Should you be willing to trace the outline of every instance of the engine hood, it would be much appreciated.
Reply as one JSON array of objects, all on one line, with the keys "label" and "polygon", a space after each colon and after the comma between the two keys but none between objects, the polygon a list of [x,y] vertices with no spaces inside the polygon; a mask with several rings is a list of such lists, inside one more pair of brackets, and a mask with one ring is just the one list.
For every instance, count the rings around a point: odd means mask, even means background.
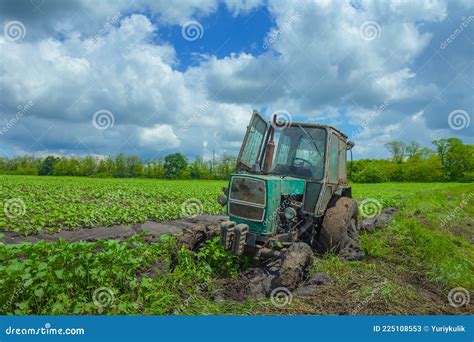
[{"label": "engine hood", "polygon": [[276,228],[277,211],[280,206],[282,196],[297,195],[304,195],[305,181],[297,178],[271,175],[258,175],[243,173],[231,174],[229,185],[229,194],[227,205],[227,210],[231,220],[240,223],[248,224],[251,232],[264,235],[269,235],[273,233]]}]

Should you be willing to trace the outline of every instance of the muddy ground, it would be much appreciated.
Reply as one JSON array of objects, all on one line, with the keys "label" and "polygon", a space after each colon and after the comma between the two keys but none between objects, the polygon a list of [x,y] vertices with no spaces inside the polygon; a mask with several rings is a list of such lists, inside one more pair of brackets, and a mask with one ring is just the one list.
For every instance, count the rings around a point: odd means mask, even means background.
[{"label": "muddy ground", "polygon": [[220,216],[203,215],[190,218],[164,222],[148,221],[141,223],[130,225],[115,225],[107,227],[82,228],[78,228],[71,230],[62,230],[56,233],[39,233],[35,235],[25,236],[15,232],[0,230],[0,232],[3,236],[0,241],[9,244],[28,242],[34,243],[40,241],[48,241],[53,242],[62,239],[69,242],[82,241],[94,242],[99,240],[116,239],[120,240],[125,239],[137,234],[145,232],[153,237],[157,237],[164,234],[173,234],[182,232],[186,228],[197,224],[201,224],[207,226],[219,226],[220,222],[226,220],[228,216]]},{"label": "muddy ground", "polygon": [[[240,274],[238,279],[224,279],[219,282],[222,289],[221,293],[216,296],[216,300],[225,299],[231,299],[239,301],[244,301],[249,298],[273,297],[278,295],[279,290],[289,291],[292,295],[301,296],[311,296],[320,291],[320,287],[331,281],[330,277],[322,273],[318,273],[309,277],[311,266],[313,262],[314,254],[308,245],[302,243],[298,243],[293,245],[287,250],[282,253],[281,257],[272,260],[268,260],[258,267],[252,268]],[[386,208],[379,215],[369,218],[363,220],[360,225],[360,230],[369,232],[386,227],[392,219],[393,215],[397,212],[397,208]]]},{"label": "muddy ground", "polygon": [[[313,263],[314,253],[308,245],[303,243],[296,243],[286,250],[284,249],[279,257],[263,261],[260,265],[241,273],[237,279],[222,279],[217,282],[221,290],[215,298],[216,300],[227,299],[239,301],[244,301],[249,298],[271,297],[275,290],[283,288],[297,295],[310,295],[316,291],[319,291],[319,287],[330,281],[329,277],[323,274],[317,274],[309,279],[309,272]],[[109,239],[125,239],[140,233],[146,233],[153,239],[164,234],[170,234],[182,233],[180,240],[183,246],[191,250],[197,250],[207,240],[219,235],[219,226],[221,222],[226,220],[227,216],[200,215],[192,218],[163,222],[147,221],[143,223],[131,225],[116,225],[108,227],[80,228],[72,230],[62,230],[56,233],[39,233],[35,235],[25,236],[14,232],[0,231],[3,235],[0,241],[9,244],[44,241],[54,242],[60,239],[71,242],[78,241],[86,241],[90,242]],[[397,209],[388,208],[375,217],[362,220],[360,230],[370,231],[387,226]]]}]

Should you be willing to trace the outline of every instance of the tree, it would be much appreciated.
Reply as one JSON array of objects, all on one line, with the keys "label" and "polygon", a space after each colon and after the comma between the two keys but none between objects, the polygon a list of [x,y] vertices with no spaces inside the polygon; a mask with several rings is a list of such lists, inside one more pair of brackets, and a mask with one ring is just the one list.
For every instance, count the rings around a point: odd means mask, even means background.
[{"label": "tree", "polygon": [[449,146],[445,156],[445,169],[449,175],[449,179],[453,181],[460,181],[464,180],[464,174],[468,173],[473,171],[474,147],[473,145],[464,145],[460,139],[454,138],[448,138],[448,144]]},{"label": "tree", "polygon": [[193,162],[193,163],[190,164],[189,169],[189,177],[193,179],[212,179],[212,175],[209,170],[209,169],[204,161],[200,156],[196,156]]},{"label": "tree", "polygon": [[392,160],[397,163],[399,163],[403,162],[403,160],[405,153],[405,145],[402,141],[393,140],[383,145],[389,150],[389,151],[392,155]]},{"label": "tree", "polygon": [[433,139],[432,144],[436,146],[436,149],[439,156],[441,160],[442,165],[444,166],[445,164],[445,156],[447,151],[449,147],[449,143],[447,139],[437,139],[439,140],[434,140]]},{"label": "tree", "polygon": [[469,174],[473,172],[474,166],[474,145],[465,145],[459,138],[448,138],[444,139],[434,140],[432,143],[436,146],[439,157],[443,166],[445,176],[447,180],[456,181],[468,181],[473,177]]},{"label": "tree", "polygon": [[165,178],[177,179],[181,175],[182,171],[186,169],[187,165],[187,160],[185,156],[180,153],[175,153],[166,156],[164,162]]},{"label": "tree", "polygon": [[218,179],[228,179],[231,173],[235,172],[236,162],[236,157],[227,155],[224,154],[219,162],[215,168],[215,177]]},{"label": "tree", "polygon": [[39,171],[39,175],[53,175],[54,166],[60,159],[53,156],[47,156],[43,161],[41,164],[40,170]]},{"label": "tree", "polygon": [[428,182],[441,181],[443,178],[443,168],[439,156],[433,155],[428,158],[424,159],[418,156],[413,157],[408,159],[404,166],[403,171],[404,181],[423,182]]},{"label": "tree", "polygon": [[354,177],[355,182],[368,183],[379,183],[386,182],[389,180],[385,172],[373,164],[369,164],[368,166]]},{"label": "tree", "polygon": [[124,154],[122,152],[115,157],[115,165],[114,176],[120,178],[128,177],[127,176],[127,172],[126,159]]},{"label": "tree", "polygon": [[412,141],[411,143],[407,145],[405,149],[406,153],[406,154],[409,158],[417,156],[420,152],[421,150],[421,146],[418,142]]},{"label": "tree", "polygon": [[144,167],[141,160],[138,156],[129,156],[126,158],[127,172],[127,177],[142,177],[144,172]]},{"label": "tree", "polygon": [[80,167],[79,174],[82,176],[90,176],[96,173],[97,171],[96,159],[91,156],[86,156],[79,161]]}]

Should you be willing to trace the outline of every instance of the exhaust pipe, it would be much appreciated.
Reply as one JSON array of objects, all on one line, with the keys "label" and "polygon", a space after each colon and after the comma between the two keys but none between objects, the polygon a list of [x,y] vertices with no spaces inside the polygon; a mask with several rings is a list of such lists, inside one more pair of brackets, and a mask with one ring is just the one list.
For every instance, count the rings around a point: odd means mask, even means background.
[{"label": "exhaust pipe", "polygon": [[[274,125],[271,125],[269,134],[271,135],[267,144],[265,157],[263,171],[265,173],[269,173],[272,167],[272,163],[274,154],[275,143],[274,145],[274,134],[275,128],[274,130]],[[274,115],[273,120],[277,119]]]}]

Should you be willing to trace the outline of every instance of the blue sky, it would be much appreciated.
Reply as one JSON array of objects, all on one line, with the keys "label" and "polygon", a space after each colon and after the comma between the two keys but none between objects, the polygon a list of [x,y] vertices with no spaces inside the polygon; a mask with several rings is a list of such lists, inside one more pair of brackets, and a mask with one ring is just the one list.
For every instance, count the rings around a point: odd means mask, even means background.
[{"label": "blue sky", "polygon": [[456,137],[473,144],[474,126],[470,121],[474,110],[474,6],[472,1],[299,1],[295,2],[250,0],[138,1],[47,0],[40,2],[4,0],[0,4],[0,109],[0,155],[107,155],[122,152],[153,159],[178,150],[188,156],[237,153],[252,110],[258,109],[269,118],[273,112],[285,113],[294,121],[319,122],[334,125],[348,134],[356,143],[354,158],[387,158],[389,153],[382,145],[391,140],[416,141],[428,147],[433,139]]},{"label": "blue sky", "polygon": [[[160,29],[161,34],[158,40],[164,39],[172,43],[175,49],[179,63],[176,70],[184,71],[190,66],[195,66],[199,63],[200,59],[196,54],[211,54],[219,58],[223,58],[234,53],[247,53],[257,56],[265,51],[262,46],[264,39],[274,23],[272,18],[266,7],[258,7],[250,13],[234,16],[225,6],[221,4],[215,13],[200,20],[204,33],[201,39],[191,42],[184,39],[181,34],[182,28],[180,25],[165,26]],[[154,23],[159,27],[160,23],[157,19]]]}]

